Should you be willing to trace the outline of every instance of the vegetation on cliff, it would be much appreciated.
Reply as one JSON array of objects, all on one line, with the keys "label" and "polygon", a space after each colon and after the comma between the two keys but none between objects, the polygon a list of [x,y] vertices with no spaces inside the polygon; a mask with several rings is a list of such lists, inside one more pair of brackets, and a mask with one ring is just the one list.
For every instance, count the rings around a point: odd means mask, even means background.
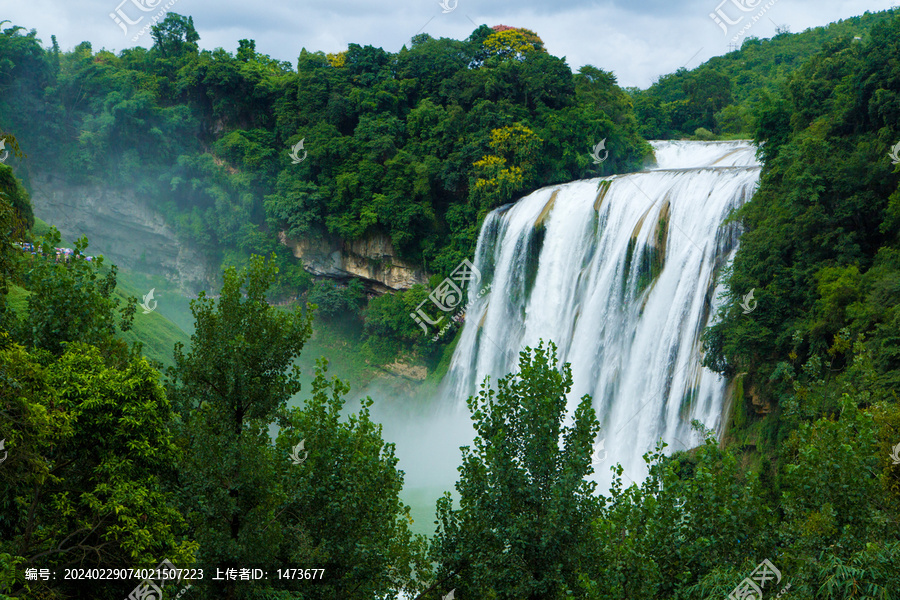
[{"label": "vegetation on cliff", "polygon": [[[746,230],[727,278],[727,304],[705,336],[707,365],[735,379],[736,399],[721,443],[708,431],[699,447],[667,456],[662,445],[646,455],[651,477],[630,485],[617,465],[612,489],[598,496],[584,478],[594,467],[591,449],[600,426],[586,396],[568,420],[564,408],[573,377],[549,343],[521,351],[517,371],[484,386],[467,404],[478,436],[462,454],[457,505],[447,495],[437,503],[437,533],[431,542],[411,534],[394,449],[370,417],[368,399],[354,413],[345,410],[346,385],[318,371],[302,407],[289,410],[285,402],[301,385],[292,363],[311,334],[308,312],[273,308],[267,301],[286,257],[233,256],[245,267],[225,269],[220,297],[203,296],[192,304],[196,327],[188,347],[178,346],[165,377],[118,335],[132,323],[134,301],[116,304],[116,272],[94,262],[31,257],[14,246],[26,238],[30,212],[25,188],[7,171],[0,194],[0,517],[0,596],[119,599],[137,582],[62,579],[62,568],[154,567],[163,558],[207,571],[192,593],[199,598],[391,598],[402,592],[436,600],[456,589],[460,598],[614,600],[726,597],[766,559],[780,572],[763,590],[819,600],[889,600],[900,586],[900,162],[900,16],[884,15],[864,39],[832,38],[783,80],[767,84],[748,114],[765,162],[759,192],[734,216]],[[209,235],[230,226],[240,252],[276,248],[269,233],[286,224],[310,234],[361,236],[372,227],[385,228],[403,252],[420,252],[444,268],[466,253],[480,214],[535,184],[582,175],[579,145],[554,145],[555,111],[581,112],[591,135],[608,133],[581,100],[602,104],[608,92],[626,107],[617,122],[614,107],[602,110],[627,148],[631,116],[625,99],[601,71],[571,76],[530,31],[478,29],[467,42],[421,38],[396,56],[358,45],[330,58],[306,52],[296,73],[242,43],[237,55],[198,52],[190,20],[175,16],[155,36],[154,50],[93,55],[85,46],[71,54],[42,50],[32,35],[3,31],[4,82],[22,95],[25,115],[47,84],[85,108],[79,143],[32,150],[25,140],[73,122],[52,120],[15,130],[23,148],[55,168],[86,153],[122,166],[139,155],[122,131],[140,121],[156,125],[133,131],[151,142],[146,170],[176,191],[170,214]],[[417,289],[369,305],[380,337],[405,315]],[[335,317],[358,305],[362,291],[318,287],[310,294]],[[380,220],[403,189],[412,194],[405,222],[423,236],[409,239]],[[266,582],[210,581],[215,568],[267,567]],[[466,193],[419,221],[429,193],[466,182]],[[318,584],[272,576],[278,566],[326,570]],[[281,152],[307,134],[310,157],[291,167]],[[410,132],[405,144],[431,148],[400,161],[400,124]],[[544,77],[572,93],[560,100],[532,85]],[[25,579],[26,568],[57,569],[57,579]],[[327,119],[305,122],[297,108],[309,106]],[[759,304],[748,314],[738,306],[751,290]],[[197,105],[153,103],[184,94]],[[293,110],[258,111],[276,98]],[[190,133],[177,143],[158,124]],[[32,293],[10,309],[13,287]],[[432,154],[463,170],[442,170]],[[98,176],[87,160],[80,176]],[[178,143],[199,145],[190,153],[180,153]],[[709,117],[709,105],[690,108]],[[633,137],[635,161],[643,144]],[[97,149],[116,147],[114,159]]]}]

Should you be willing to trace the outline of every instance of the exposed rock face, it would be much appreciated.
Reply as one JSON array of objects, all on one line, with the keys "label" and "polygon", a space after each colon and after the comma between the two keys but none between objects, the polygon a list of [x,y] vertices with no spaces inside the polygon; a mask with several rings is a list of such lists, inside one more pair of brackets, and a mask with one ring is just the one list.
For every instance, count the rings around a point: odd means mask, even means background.
[{"label": "exposed rock face", "polygon": [[405,290],[416,284],[424,284],[428,281],[425,272],[419,267],[396,258],[390,239],[383,235],[375,235],[363,240],[351,241],[343,241],[335,239],[322,241],[313,241],[303,238],[290,238],[283,230],[279,235],[279,240],[291,249],[295,257],[301,260],[305,269],[314,275],[341,279],[358,278],[363,279],[374,293],[385,293],[392,290]]},{"label": "exposed rock face", "polygon": [[158,212],[141,200],[131,190],[111,189],[93,185],[81,186],[66,185],[62,180],[40,176],[34,180],[32,199],[35,215],[58,228],[63,236],[71,241],[85,234],[90,242],[88,254],[104,256],[108,262],[132,270],[164,276],[188,292],[209,288],[214,281],[215,272],[200,253],[176,239],[175,233]]},{"label": "exposed rock face", "polygon": [[[90,242],[88,254],[105,256],[108,261],[121,267],[146,273],[162,275],[189,293],[215,286],[216,271],[200,253],[176,238],[174,230],[166,224],[162,215],[142,200],[131,190],[111,189],[93,185],[71,186],[60,180],[41,176],[34,179],[32,199],[35,215],[58,228],[64,237],[71,241],[85,234]],[[305,269],[314,275],[342,279],[361,278],[375,294],[405,289],[427,282],[427,276],[421,268],[398,259],[388,236],[378,235],[357,241],[294,239],[281,232],[278,239],[293,251],[294,256],[301,260]]]},{"label": "exposed rock face", "polygon": [[394,375],[415,381],[422,381],[426,379],[428,372],[426,366],[408,364],[400,361],[396,361],[390,364],[385,365],[385,369]]}]

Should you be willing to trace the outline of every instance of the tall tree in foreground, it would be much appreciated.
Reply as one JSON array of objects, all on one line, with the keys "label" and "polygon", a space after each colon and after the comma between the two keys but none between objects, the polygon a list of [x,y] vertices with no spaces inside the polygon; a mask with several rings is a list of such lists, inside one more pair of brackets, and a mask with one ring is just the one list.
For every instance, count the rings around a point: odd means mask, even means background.
[{"label": "tall tree in foreground", "polygon": [[[287,401],[300,390],[299,371],[293,364],[311,332],[311,317],[296,309],[291,313],[268,305],[266,295],[278,272],[273,262],[256,256],[247,270],[228,269],[219,301],[202,296],[192,304],[197,326],[188,355],[177,347],[169,391],[181,416],[179,440],[185,451],[181,472],[182,505],[200,547],[199,563],[212,577],[219,569],[259,568],[268,571],[268,581],[203,581],[196,588],[202,598],[269,598],[301,591],[307,600],[338,598],[362,600],[392,596],[411,586],[413,568],[420,573],[426,571],[425,542],[409,533],[409,509],[398,500],[404,476],[397,469],[393,445],[383,442],[380,426],[371,421],[368,410],[372,400],[364,400],[360,412],[342,420],[346,383],[326,380],[323,366],[314,381],[311,395],[302,408],[287,409]],[[323,569],[313,581],[286,570]],[[281,430],[274,444],[270,428],[277,422]]]},{"label": "tall tree in foreground", "polygon": [[[179,456],[168,426],[172,409],[158,380],[158,373],[141,357],[134,358],[122,368],[108,366],[99,348],[72,342],[60,358],[50,358],[43,352],[29,352],[0,329],[0,440],[7,440],[0,477],[0,588],[7,586],[8,595],[23,598],[94,598],[100,600],[122,599],[124,581],[64,578],[64,568],[113,569],[156,566],[162,556],[182,565],[192,557],[197,545],[183,537],[185,523],[175,504],[174,474]],[[26,568],[56,570],[55,579],[25,579]]]},{"label": "tall tree in foreground", "polygon": [[420,598],[438,598],[455,588],[462,598],[537,599],[563,598],[567,589],[575,589],[582,564],[590,552],[590,525],[600,506],[592,495],[595,485],[584,477],[592,472],[590,461],[592,442],[599,429],[589,395],[583,396],[573,414],[571,426],[565,426],[567,395],[573,386],[570,364],[557,367],[556,345],[542,343],[536,350],[527,349],[520,354],[519,371],[500,379],[495,390],[486,379],[479,394],[467,401],[477,433],[473,448],[464,447],[460,481],[455,485],[460,495],[460,508],[454,511],[449,494],[438,501],[437,514],[440,524],[431,552],[439,567],[430,589]]},{"label": "tall tree in foreground", "polygon": [[[289,398],[300,390],[299,370],[293,363],[311,332],[310,318],[297,309],[287,313],[267,304],[266,295],[278,272],[273,262],[255,255],[248,270],[226,269],[220,299],[214,300],[202,294],[191,305],[196,325],[189,354],[176,345],[174,368],[170,369],[170,396],[181,416],[180,441],[186,452],[180,475],[183,506],[201,547],[199,561],[206,568],[271,568],[279,540],[278,528],[265,527],[275,516],[275,507],[284,500],[284,492],[278,480],[275,464],[277,459],[268,428]],[[244,597],[234,581],[209,583],[209,597],[230,598]]]},{"label": "tall tree in foreground", "polygon": [[69,343],[86,343],[97,347],[111,364],[122,367],[139,354],[139,347],[129,349],[127,344],[116,337],[117,332],[131,329],[137,300],[129,297],[123,305],[115,294],[117,283],[117,266],[105,268],[102,255],[87,261],[85,253],[89,243],[84,235],[75,242],[74,253],[68,256],[57,254],[56,248],[62,244],[59,231],[53,228],[43,241],[35,244],[40,253],[30,256],[26,253],[20,262],[22,284],[29,292],[26,314],[19,320],[10,314],[10,323],[13,337],[34,350],[46,351],[56,356],[61,356]]},{"label": "tall tree in foreground", "polygon": [[[289,497],[278,511],[279,521],[271,525],[284,533],[284,541],[275,564],[295,567],[324,569],[324,577],[316,586],[305,580],[285,581],[283,587],[300,592],[305,600],[371,600],[377,598],[398,598],[398,593],[414,591],[417,580],[428,578],[427,544],[424,536],[412,536],[409,527],[412,522],[408,508],[400,500],[404,472],[397,470],[393,444],[385,443],[381,435],[381,426],[372,421],[369,412],[372,400],[363,398],[359,411],[344,418],[344,396],[350,388],[335,378],[326,380],[324,367],[320,367],[312,386],[312,394],[303,407],[290,409],[279,422],[282,428],[277,444],[282,456],[277,465]],[[296,459],[287,461],[287,453],[293,453]]]}]

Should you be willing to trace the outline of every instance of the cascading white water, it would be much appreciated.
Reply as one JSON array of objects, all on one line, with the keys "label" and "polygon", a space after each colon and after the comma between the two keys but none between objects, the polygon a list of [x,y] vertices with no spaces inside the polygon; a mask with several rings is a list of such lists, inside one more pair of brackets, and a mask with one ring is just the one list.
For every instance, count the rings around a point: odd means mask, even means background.
[{"label": "cascading white water", "polygon": [[[484,279],[469,291],[470,309],[442,391],[445,397],[462,404],[488,374],[494,380],[516,369],[519,350],[551,339],[558,347],[560,360],[571,363],[574,381],[569,412],[585,393],[591,394],[602,429],[599,437],[609,455],[599,451],[596,478],[604,492],[609,481],[608,465],[620,462],[629,478],[637,482],[647,474],[641,456],[661,438],[675,449],[692,446],[691,419],[697,419],[709,428],[720,429],[725,385],[723,379],[700,366],[699,337],[716,308],[716,275],[730,259],[737,244],[738,226],[722,224],[730,212],[752,196],[761,169],[749,142],[652,142],[658,165],[640,173],[580,181],[541,189],[488,215],[480,233],[475,262]],[[477,293],[489,283],[490,292],[478,300]]]}]

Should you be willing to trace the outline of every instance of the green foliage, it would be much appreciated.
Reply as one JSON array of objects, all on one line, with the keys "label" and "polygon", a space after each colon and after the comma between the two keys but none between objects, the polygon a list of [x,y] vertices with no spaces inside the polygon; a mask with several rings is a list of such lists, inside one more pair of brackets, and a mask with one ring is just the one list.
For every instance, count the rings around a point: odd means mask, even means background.
[{"label": "green foliage", "polygon": [[[292,359],[299,353],[310,334],[309,318],[302,316],[299,308],[290,313],[278,311],[266,303],[265,295],[275,278],[277,270],[272,261],[253,256],[249,270],[239,272],[233,268],[226,270],[221,295],[217,302],[202,293],[191,305],[196,321],[196,330],[191,339],[191,351],[186,356],[180,347],[175,350],[176,367],[173,373],[172,389],[184,410],[201,406],[203,402],[215,404],[214,419],[217,425],[237,435],[241,433],[243,420],[268,419],[277,407],[297,391],[296,372],[285,372]],[[243,389],[240,382],[245,380],[254,382],[252,388]]]},{"label": "green foliage", "polygon": [[662,76],[647,90],[630,89],[641,135],[649,139],[668,139],[688,137],[700,126],[718,135],[750,137],[755,129],[749,116],[758,103],[774,92],[809,59],[830,44],[841,38],[868,37],[868,33],[875,25],[891,19],[894,13],[889,10],[845,19],[822,27],[810,28],[799,34],[781,33],[768,40],[747,37],[739,50],[715,57],[693,70],[684,69]]},{"label": "green foliage", "polygon": [[[592,145],[604,137],[617,140],[613,157],[603,165],[603,174],[637,169],[649,148],[638,138],[631,104],[610,75],[586,66],[576,80],[564,60],[548,55],[536,34],[524,28],[495,31],[482,25],[466,40],[434,39],[424,34],[397,54],[355,44],[332,58],[302,50],[295,69],[256,51],[254,40],[241,40],[235,56],[223,50],[200,51],[192,18],[170,13],[152,28],[153,48],[94,53],[87,42],[66,53],[44,50],[33,36],[14,31],[0,37],[0,53],[13,67],[0,75],[23,92],[15,107],[0,104],[0,117],[9,120],[39,161],[74,183],[100,182],[134,188],[161,210],[180,232],[224,264],[245,264],[248,254],[270,254],[278,244],[277,232],[314,239],[333,234],[348,241],[386,233],[399,257],[432,266],[445,274],[474,249],[480,209],[544,186],[598,173],[588,156]],[[496,198],[482,199],[473,187],[479,176],[478,160],[487,155],[503,156],[512,178]],[[307,158],[293,165],[288,150],[302,139]],[[497,132],[531,132],[527,135],[497,139]],[[68,122],[80,133],[73,137],[60,130]]]},{"label": "green foliage", "polygon": [[429,360],[434,359],[439,351],[437,345],[431,341],[434,333],[427,333],[418,325],[413,317],[421,303],[427,299],[429,292],[424,286],[416,285],[408,290],[392,294],[386,294],[370,300],[363,314],[365,337],[364,348],[372,357],[380,362],[387,362],[398,354],[407,353],[415,353]]},{"label": "green foliage", "polygon": [[[432,599],[456,587],[460,597],[684,600],[726,596],[765,556],[778,565],[797,598],[888,599],[900,585],[900,467],[889,458],[900,437],[900,173],[886,153],[900,138],[900,18],[881,12],[800,34],[747,40],[740,51],[664,77],[647,92],[623,93],[612,74],[588,65],[574,74],[527,30],[478,28],[464,41],[419,36],[397,54],[354,44],[335,56],[302,51],[295,70],[256,51],[254,40],[241,40],[237,53],[199,51],[192,20],[171,13],[153,32],[154,48],[94,53],[87,42],[64,54],[13,26],[0,32],[0,115],[36,160],[74,182],[130,183],[211,254],[228,265],[221,297],[193,302],[197,328],[187,353],[178,345],[166,395],[152,366],[114,342],[131,321],[132,300],[117,331],[116,272],[85,261],[24,256],[13,247],[30,218],[27,196],[8,169],[0,206],[0,271],[17,285],[0,290],[0,428],[9,456],[0,471],[0,582],[21,597],[121,598],[120,586],[66,580],[25,581],[24,568],[153,566],[164,556],[181,566],[326,568],[324,584],[269,580],[248,585],[206,581],[197,597],[387,598],[402,592]],[[608,497],[594,497],[589,454],[599,426],[586,395],[565,420],[572,375],[550,346],[522,352],[518,370],[467,400],[478,437],[463,453],[457,509],[448,495],[438,502],[438,531],[430,549],[409,531],[409,509],[398,500],[404,476],[365,399],[355,415],[345,409],[346,385],[318,371],[303,406],[288,411],[286,402],[301,390],[296,358],[312,332],[309,314],[270,307],[266,295],[305,292],[336,325],[362,306],[359,283],[338,290],[312,281],[276,234],[319,240],[387,235],[400,257],[429,264],[436,282],[471,253],[485,211],[543,185],[636,168],[648,149],[638,135],[637,113],[644,135],[713,137],[754,133],[765,165],[759,192],[736,216],[746,230],[726,281],[729,290],[720,320],[705,333],[707,366],[737,377],[734,423],[721,447],[707,430],[699,447],[665,456],[663,444],[645,456],[650,478],[626,487],[619,465]],[[429,293],[417,287],[373,299],[363,310],[366,354],[384,361],[407,352],[437,361],[442,351],[410,316]],[[598,168],[587,152],[604,137],[611,156]],[[287,150],[303,138],[309,156],[292,165]],[[759,309],[744,316],[738,301],[753,288]]]},{"label": "green foliage", "polygon": [[700,127],[695,130],[693,135],[693,139],[701,141],[708,141],[715,140],[716,136],[711,132],[709,130],[702,127]]},{"label": "green foliage", "polygon": [[34,218],[30,198],[21,183],[13,174],[12,169],[5,165],[0,165],[0,325],[10,326],[6,297],[11,282],[21,283],[21,275],[19,249],[14,245],[25,240],[27,230],[34,226]]},{"label": "green foliage", "polygon": [[[275,506],[283,501],[288,491],[280,484],[275,450],[272,446],[267,429],[286,402],[300,388],[297,367],[289,368],[311,333],[310,319],[296,309],[292,312],[280,311],[266,304],[265,296],[277,273],[274,263],[254,256],[249,269],[239,272],[233,268],[225,270],[220,298],[216,302],[202,294],[191,305],[196,321],[190,352],[185,354],[179,345],[175,351],[175,367],[169,370],[169,394],[179,414],[178,439],[186,454],[179,473],[180,501],[200,545],[199,562],[207,566],[260,567],[272,565],[281,537],[278,528],[265,528],[275,516]],[[214,593],[235,594],[236,582],[209,583]]]},{"label": "green foliage", "polygon": [[337,597],[364,600],[414,588],[413,572],[424,578],[431,569],[425,558],[426,540],[409,532],[409,508],[398,500],[404,476],[398,469],[393,444],[386,444],[381,437],[381,426],[372,422],[369,412],[373,400],[363,399],[359,412],[342,421],[347,385],[336,379],[326,380],[324,364],[320,364],[312,385],[312,392],[302,408],[292,408],[279,418],[281,429],[277,443],[279,457],[284,457],[303,439],[305,448],[299,455],[306,458],[301,465],[294,465],[284,458],[279,463],[284,488],[290,491],[280,510],[279,528],[285,533],[285,542],[279,552],[278,561],[290,565],[326,568],[326,584],[314,586],[302,581],[288,582],[285,588],[303,592],[304,598],[324,600]]},{"label": "green foliage", "polygon": [[[746,425],[742,435],[751,440],[757,431],[756,451],[764,455],[760,475],[768,480],[767,502],[778,510],[776,546],[785,573],[790,572],[791,593],[810,598],[890,598],[898,583],[898,472],[888,456],[900,437],[900,410],[897,402],[898,368],[900,252],[894,201],[900,196],[900,175],[886,154],[900,137],[896,111],[900,83],[890,65],[900,60],[900,17],[881,14],[866,40],[834,37],[776,88],[764,90],[752,111],[756,137],[765,164],[758,192],[736,215],[746,229],[727,281],[729,290],[720,320],[705,333],[707,365],[727,375],[742,372],[741,387]],[[695,591],[720,593],[721,572],[711,571]],[[737,308],[741,297],[753,288],[759,307],[749,316]],[[764,407],[765,417],[754,413],[753,406]]]},{"label": "green foliage", "polygon": [[[538,188],[581,178],[639,169],[651,148],[638,136],[632,103],[612,74],[587,65],[574,75],[564,60],[547,54],[539,37],[528,29],[479,27],[465,40],[437,39],[421,34],[397,54],[355,43],[334,56],[302,50],[295,69],[258,52],[254,40],[241,40],[234,54],[221,49],[201,52],[192,18],[170,13],[150,27],[154,47],[126,49],[117,55],[81,44],[69,52],[43,49],[35,37],[13,28],[0,37],[0,57],[11,66],[0,73],[0,86],[21,93],[13,106],[0,99],[0,121],[11,124],[40,167],[61,177],[68,183],[128,187],[160,212],[191,245],[201,248],[213,264],[243,267],[251,254],[277,254],[280,278],[272,291],[282,297],[295,297],[313,287],[311,279],[283,244],[285,235],[310,243],[364,240],[386,235],[393,256],[445,276],[474,251],[479,225],[488,211]],[[590,159],[591,147],[606,138],[611,158],[598,166]],[[303,140],[302,161],[294,164],[289,150]],[[398,350],[411,346],[398,329],[401,338],[384,343]],[[313,290],[325,311],[329,310],[320,291]]]},{"label": "green foliage", "polygon": [[[750,558],[771,551],[772,536],[763,530],[771,520],[771,510],[759,502],[760,488],[758,479],[753,473],[743,474],[733,453],[720,451],[713,438],[707,434],[706,442],[689,454],[678,453],[668,458],[662,452],[665,444],[659,443],[655,451],[644,455],[651,475],[642,483],[623,487],[621,466],[614,467],[614,479],[609,502],[595,526],[600,551],[590,569],[585,572],[582,584],[592,599],[619,598],[625,596],[648,598],[688,598],[713,595],[708,577],[722,578],[717,571],[729,565],[740,566],[749,563]],[[733,584],[721,594],[727,595]]]},{"label": "green foliage", "polygon": [[572,385],[570,365],[557,366],[556,348],[553,343],[520,353],[519,372],[499,379],[495,390],[485,381],[478,395],[467,399],[477,435],[473,448],[465,447],[457,489],[460,494],[460,509],[453,510],[449,493],[438,504],[439,526],[431,553],[438,564],[436,576],[440,592],[455,588],[462,597],[487,597],[490,592],[501,598],[556,598],[577,585],[577,573],[592,552],[588,527],[600,507],[592,493],[594,485],[583,478],[590,473],[591,444],[599,428],[588,396],[584,396],[572,416],[573,424],[565,427],[567,397]]},{"label": "green foliage", "polygon": [[[215,302],[203,296],[192,304],[197,323],[189,355],[176,349],[176,367],[170,370],[170,392],[181,415],[178,438],[186,453],[179,474],[180,501],[200,545],[199,564],[272,569],[273,564],[326,569],[326,583],[309,589],[309,582],[271,579],[262,591],[301,590],[309,598],[345,597],[363,599],[409,587],[411,565],[425,573],[424,542],[410,535],[408,509],[398,501],[403,475],[397,471],[392,445],[383,443],[379,427],[369,419],[370,399],[346,423],[340,422],[347,386],[338,381],[327,381],[322,368],[313,382],[312,394],[303,408],[287,410],[286,401],[300,390],[299,371],[293,363],[311,333],[311,318],[296,310],[287,313],[267,305],[265,296],[277,273],[273,263],[254,256],[247,271],[226,270],[221,297]],[[204,597],[257,597],[259,584],[204,582],[200,590]],[[270,441],[269,428],[276,420],[281,429],[275,445]],[[301,464],[292,464],[288,454],[296,456]]]},{"label": "green foliage", "polygon": [[168,13],[161,23],[151,27],[151,36],[154,41],[154,50],[158,51],[163,57],[175,57],[187,52],[197,53],[199,37],[194,27],[192,17],[184,17],[176,13]]},{"label": "green foliage", "polygon": [[308,296],[308,301],[316,306],[318,315],[326,319],[355,317],[365,300],[365,292],[362,284],[359,280],[353,279],[345,287],[326,281],[319,281],[313,287]]},{"label": "green foliage", "polygon": [[12,234],[16,220],[16,211],[6,200],[0,197],[0,323],[2,323],[6,313],[6,302],[5,297],[8,292],[10,280],[18,279],[18,249],[14,245],[16,238]]},{"label": "green foliage", "polygon": [[19,228],[20,235],[23,229],[31,229],[34,224],[34,216],[30,198],[27,192],[21,182],[13,173],[12,168],[4,164],[0,164],[0,197],[15,209],[15,218]]},{"label": "green foliage", "polygon": [[[706,363],[723,372],[750,371],[751,384],[771,398],[785,392],[789,381],[778,366],[789,356],[794,366],[806,365],[813,357],[828,355],[828,366],[838,375],[848,364],[849,343],[840,346],[839,339],[854,340],[863,334],[877,373],[867,379],[877,396],[884,396],[895,382],[898,301],[895,284],[900,276],[900,265],[891,202],[900,192],[900,177],[886,153],[900,136],[900,128],[890,112],[890,98],[900,95],[897,77],[883,71],[883,61],[900,61],[900,17],[872,27],[870,41],[861,43],[846,39],[831,43],[791,76],[778,97],[771,97],[759,106],[757,141],[763,145],[765,165],[758,193],[738,214],[746,228],[728,282],[731,292],[723,319],[705,335],[710,347]],[[752,288],[760,307],[750,318],[742,314],[737,303]],[[800,381],[821,377],[805,370],[797,375]]]},{"label": "green foliage", "polygon": [[130,298],[118,312],[121,316],[117,324],[115,317],[120,300],[113,295],[116,285],[116,266],[103,273],[103,258],[95,257],[91,262],[85,259],[85,251],[88,245],[86,237],[76,241],[74,253],[67,258],[57,254],[54,249],[60,242],[59,233],[54,228],[40,246],[43,254],[29,256],[23,266],[25,287],[29,290],[27,314],[15,326],[18,338],[26,341],[29,347],[48,351],[57,356],[62,354],[67,343],[82,342],[98,346],[111,356],[124,357],[126,346],[114,337],[117,330],[127,331],[131,326],[137,300]]},{"label": "green foliage", "polygon": [[4,517],[0,522],[0,554],[24,560],[17,568],[11,592],[28,597],[76,597],[113,598],[121,596],[121,585],[114,581],[78,580],[25,581],[24,566],[54,569],[61,573],[63,568],[120,568],[128,566],[154,566],[163,554],[177,563],[191,563],[196,545],[183,537],[184,521],[172,502],[175,491],[174,474],[179,454],[167,425],[172,411],[155,372],[144,359],[137,358],[120,368],[107,367],[98,349],[84,344],[70,344],[64,354],[50,360],[29,353],[23,346],[3,344],[0,350],[0,438],[6,438],[9,455],[0,472],[0,503]]}]

